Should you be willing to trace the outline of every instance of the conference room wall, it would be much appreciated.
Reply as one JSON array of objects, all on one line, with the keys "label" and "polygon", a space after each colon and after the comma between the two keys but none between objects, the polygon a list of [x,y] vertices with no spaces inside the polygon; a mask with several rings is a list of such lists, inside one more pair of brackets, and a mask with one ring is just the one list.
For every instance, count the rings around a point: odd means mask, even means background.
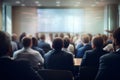
[{"label": "conference room wall", "polygon": [[[36,7],[16,7],[16,6],[12,8],[12,22],[13,30],[12,28],[13,33],[17,33],[18,35],[22,32],[26,32],[27,33],[32,34],[36,33],[38,24],[37,9]],[[85,28],[83,32],[85,32],[94,34],[99,33],[103,33],[104,31],[104,7],[96,7],[98,8],[94,7],[90,7],[92,8],[85,8],[85,24],[84,28]]]},{"label": "conference room wall", "polygon": [[37,19],[37,8],[35,7],[12,7],[12,20],[13,30],[12,28],[13,32],[14,33],[15,33],[19,35],[23,32],[25,32],[29,34],[33,34],[36,33],[37,29],[36,31],[38,20]]}]

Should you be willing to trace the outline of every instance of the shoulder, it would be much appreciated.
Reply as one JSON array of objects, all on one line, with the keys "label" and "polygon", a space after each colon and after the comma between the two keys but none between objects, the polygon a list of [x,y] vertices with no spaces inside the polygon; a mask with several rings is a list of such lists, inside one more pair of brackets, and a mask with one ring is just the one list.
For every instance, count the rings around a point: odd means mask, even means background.
[{"label": "shoulder", "polygon": [[56,51],[52,50],[51,50],[45,54],[44,57],[49,56]]},{"label": "shoulder", "polygon": [[62,55],[69,56],[73,56],[72,53],[65,51],[60,51],[64,54]]},{"label": "shoulder", "polygon": [[22,49],[15,51],[14,54],[18,54],[22,52],[24,50]]},{"label": "shoulder", "polygon": [[100,60],[106,61],[113,60],[115,58],[120,57],[120,54],[119,57],[117,53],[115,53],[111,52],[113,53],[108,53],[100,57]]},{"label": "shoulder", "polygon": [[30,49],[29,51],[32,53],[38,53],[36,54],[40,53],[38,51],[31,48]]}]

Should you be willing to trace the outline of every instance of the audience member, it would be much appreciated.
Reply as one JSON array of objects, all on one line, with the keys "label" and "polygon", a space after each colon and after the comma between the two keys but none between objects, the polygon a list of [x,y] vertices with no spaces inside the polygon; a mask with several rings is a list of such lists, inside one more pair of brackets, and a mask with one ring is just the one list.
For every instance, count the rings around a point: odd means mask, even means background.
[{"label": "audience member", "polygon": [[18,49],[24,48],[23,47],[22,40],[27,34],[24,32],[20,34],[22,35],[19,36],[19,42]]},{"label": "audience member", "polygon": [[38,39],[38,47],[43,49],[46,54],[49,50],[51,50],[50,43],[49,45],[46,41],[45,43],[46,36],[45,38],[45,34],[41,34],[40,39],[39,41]]},{"label": "audience member", "polygon": [[67,52],[73,55],[74,57],[74,53],[70,52],[68,48],[70,43],[70,39],[68,37],[64,37],[63,42],[64,42],[64,46],[63,46],[62,50]]},{"label": "audience member", "polygon": [[119,28],[115,30],[113,34],[113,39],[114,47],[116,51],[114,52],[112,52],[108,54],[104,55],[101,57],[100,58],[99,68],[98,73],[96,77],[96,80],[120,80],[120,61],[119,63],[120,59],[120,28]]},{"label": "audience member", "polygon": [[79,77],[80,75],[80,80],[94,80],[96,76],[98,70],[99,64],[99,58],[103,55],[109,52],[104,51],[103,48],[103,41],[102,37],[98,36],[94,36],[91,43],[92,43],[92,48],[94,49],[90,50],[86,51],[86,52],[83,57],[82,60],[80,67],[80,73]]},{"label": "audience member", "polygon": [[13,59],[17,60],[21,59],[25,59],[29,61],[30,61],[31,64],[33,68],[39,68],[39,65],[42,65],[44,62],[44,60],[40,53],[38,51],[34,50],[31,48],[32,44],[32,39],[28,37],[24,37],[22,40],[23,48],[19,50],[14,52],[13,57]]},{"label": "audience member", "polygon": [[11,42],[9,34],[5,32],[1,31],[0,32],[0,80],[42,80],[40,76],[36,73],[28,63],[27,61],[16,61],[11,59],[8,55],[11,54]]},{"label": "audience member", "polygon": [[90,38],[88,34],[82,34],[81,36],[81,40],[83,44],[84,45],[77,50],[77,54],[76,57],[78,58],[82,58],[85,52],[85,51],[93,49],[92,48],[90,44],[89,45],[90,39]]},{"label": "audience member", "polygon": [[39,52],[42,56],[43,58],[45,53],[44,50],[40,48],[36,45],[38,45],[38,42],[36,38],[34,37],[32,37],[32,49],[33,49]]},{"label": "audience member", "polygon": [[63,40],[60,38],[58,37],[54,39],[53,42],[53,47],[54,49],[50,51],[46,54],[45,55],[44,59],[45,57],[45,67],[46,69],[50,69],[65,70],[69,70],[73,72],[74,72],[74,66],[73,55],[67,52],[63,51],[62,50],[63,44]]}]

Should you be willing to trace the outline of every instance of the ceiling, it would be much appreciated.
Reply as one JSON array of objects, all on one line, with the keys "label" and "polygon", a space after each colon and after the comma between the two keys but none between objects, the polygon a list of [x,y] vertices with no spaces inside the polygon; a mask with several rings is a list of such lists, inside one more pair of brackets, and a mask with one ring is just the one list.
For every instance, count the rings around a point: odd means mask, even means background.
[{"label": "ceiling", "polygon": [[119,0],[3,0],[3,4],[4,3],[8,5],[17,6],[31,6],[46,7],[95,7],[104,6],[108,4],[117,4]]}]

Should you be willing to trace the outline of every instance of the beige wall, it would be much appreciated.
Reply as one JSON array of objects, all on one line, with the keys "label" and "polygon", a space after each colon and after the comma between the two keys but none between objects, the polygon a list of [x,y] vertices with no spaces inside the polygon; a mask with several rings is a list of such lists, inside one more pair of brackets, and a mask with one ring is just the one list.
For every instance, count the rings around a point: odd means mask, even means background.
[{"label": "beige wall", "polygon": [[34,34],[36,32],[37,22],[37,11],[35,7],[13,7],[12,10],[12,18],[13,32],[14,33],[18,34],[18,35],[22,33],[23,32],[25,32],[29,34]]}]

